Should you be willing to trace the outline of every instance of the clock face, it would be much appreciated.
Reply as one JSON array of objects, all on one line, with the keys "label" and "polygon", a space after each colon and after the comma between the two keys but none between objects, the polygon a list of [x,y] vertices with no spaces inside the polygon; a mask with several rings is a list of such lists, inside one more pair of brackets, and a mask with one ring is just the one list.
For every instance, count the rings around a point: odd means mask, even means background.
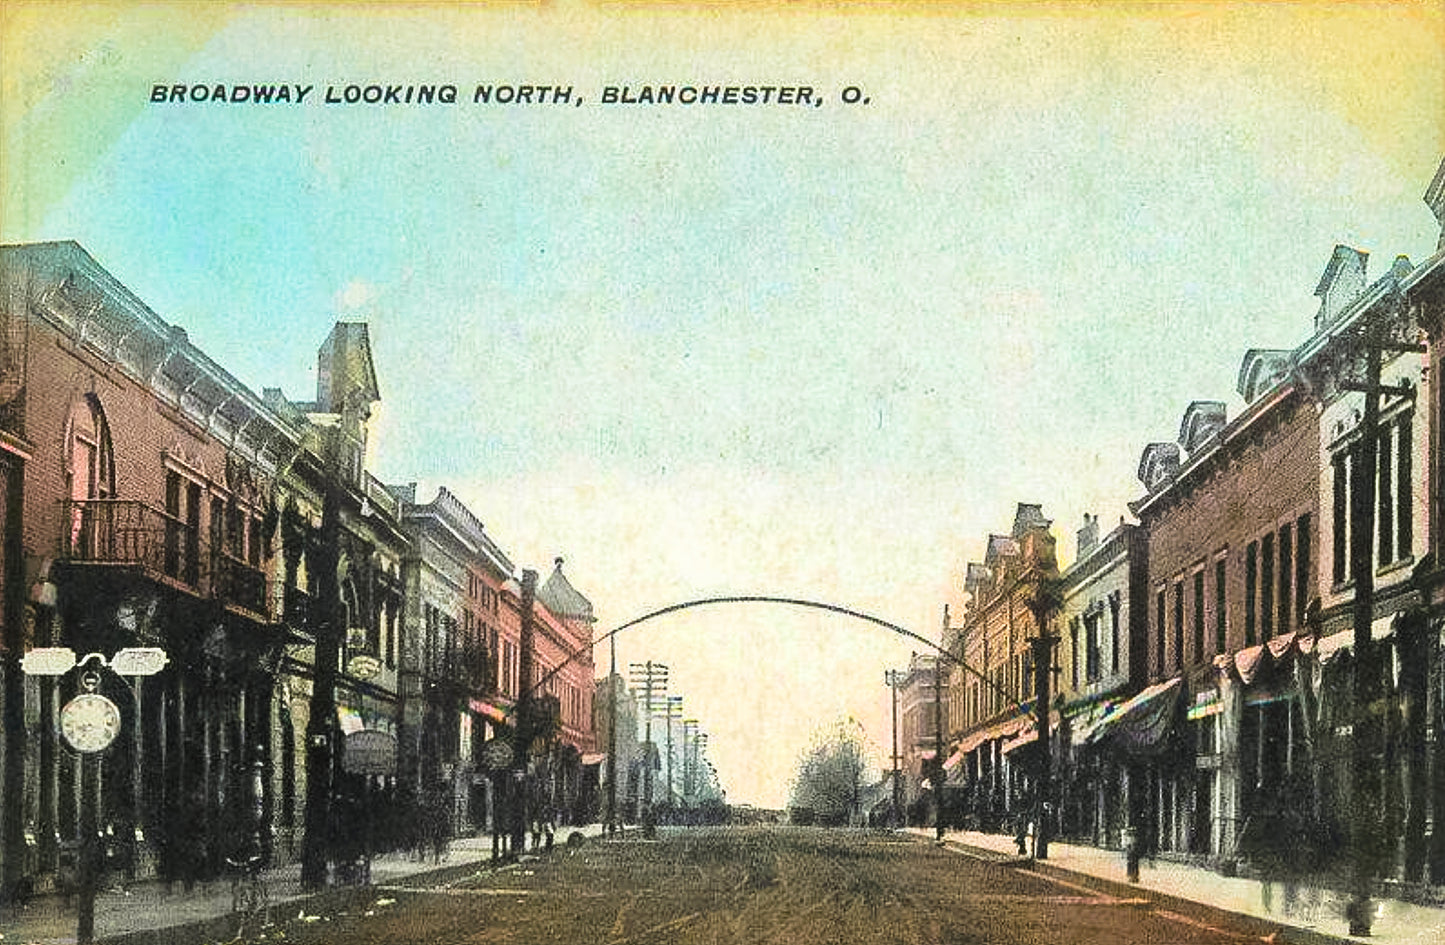
[{"label": "clock face", "polygon": [[62,734],[73,748],[81,752],[97,752],[109,746],[119,731],[121,723],[120,714],[115,704],[104,696],[92,693],[82,693],[71,700],[61,709],[60,724]]}]

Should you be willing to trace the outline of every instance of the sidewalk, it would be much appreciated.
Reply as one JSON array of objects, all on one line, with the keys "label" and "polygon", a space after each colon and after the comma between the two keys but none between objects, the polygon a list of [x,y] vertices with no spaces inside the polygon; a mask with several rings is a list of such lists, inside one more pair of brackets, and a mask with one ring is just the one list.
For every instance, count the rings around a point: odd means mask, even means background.
[{"label": "sidewalk", "polygon": [[[100,892],[95,903],[94,941],[167,941],[170,936],[149,934],[176,929],[175,941],[200,941],[219,933],[208,933],[207,924],[227,928],[224,939],[232,939],[239,924],[230,920],[231,892],[229,879],[197,885],[188,893],[178,882],[168,893],[164,882],[149,880]],[[0,945],[72,945],[76,942],[77,922],[76,902],[57,895],[44,895],[17,909],[7,909],[0,916]],[[489,835],[453,839],[447,855],[438,863],[430,857],[420,862],[403,853],[390,853],[374,858],[371,873],[373,887],[388,885],[429,874],[464,874],[491,866],[492,842]],[[367,886],[338,886],[311,893],[302,888],[299,862],[265,873],[272,914],[293,917],[299,912],[315,913],[367,894]],[[593,838],[601,833],[601,824],[578,827],[558,827],[555,837],[559,849],[574,831]],[[195,926],[196,936],[180,932],[186,926]]]},{"label": "sidewalk", "polygon": [[[1238,877],[1227,877],[1207,868],[1162,859],[1141,861],[1139,884],[1128,884],[1123,853],[1051,840],[1047,861],[1027,861],[1039,873],[1106,887],[1109,892],[1146,890],[1164,899],[1174,898],[1277,925],[1285,942],[1356,942],[1380,945],[1432,945],[1445,941],[1445,909],[1416,905],[1397,900],[1377,899],[1371,937],[1347,936],[1348,925],[1344,917],[1346,897],[1334,891],[1300,886],[1291,901],[1287,901],[1283,884]],[[944,833],[945,842],[990,859],[1021,860],[1012,836],[950,830]],[[910,828],[916,835],[934,837],[933,828]]]}]

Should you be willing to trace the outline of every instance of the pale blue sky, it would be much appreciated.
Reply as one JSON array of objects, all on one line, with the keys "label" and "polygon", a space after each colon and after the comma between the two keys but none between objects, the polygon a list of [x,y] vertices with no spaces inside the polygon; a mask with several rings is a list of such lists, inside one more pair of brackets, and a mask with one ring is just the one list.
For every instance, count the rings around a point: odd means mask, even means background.
[{"label": "pale blue sky", "polygon": [[[1439,231],[1420,198],[1445,149],[1445,33],[1439,6],[1301,4],[951,6],[926,12],[778,8],[414,5],[85,6],[68,22],[36,3],[6,5],[4,240],[76,239],[133,292],[247,384],[311,397],[315,350],[336,318],[369,320],[383,397],[374,460],[380,477],[457,490],[516,561],[545,570],[558,553],[608,629],[655,607],[719,592],[813,597],[861,609],[934,636],[966,561],[980,557],[986,532],[1006,530],[1016,501],[1042,502],[1066,551],[1085,511],[1112,523],[1139,491],[1132,474],[1146,442],[1171,438],[1190,399],[1227,399],[1245,348],[1295,346],[1312,326],[1315,283],[1337,241],[1370,251],[1375,275],[1399,252],[1424,259]],[[814,727],[851,712],[888,744],[885,667],[904,663],[912,647],[863,624],[757,607],[683,615],[619,639],[622,658],[667,661],[734,799],[779,804],[792,762]],[[809,84],[826,98],[821,108],[601,107],[601,86],[675,83]],[[152,83],[299,82],[317,87],[303,106],[150,104]],[[327,107],[323,89],[355,82],[455,82],[462,99],[452,107]],[[469,104],[477,82],[570,83],[583,107],[491,108]],[[840,103],[846,85],[864,88],[868,106]]]}]

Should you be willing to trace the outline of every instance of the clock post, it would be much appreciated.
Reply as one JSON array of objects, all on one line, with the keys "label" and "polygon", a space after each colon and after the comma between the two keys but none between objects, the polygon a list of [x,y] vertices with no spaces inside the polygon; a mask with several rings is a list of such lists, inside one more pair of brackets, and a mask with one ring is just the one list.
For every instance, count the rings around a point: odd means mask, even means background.
[{"label": "clock post", "polygon": [[[63,738],[79,755],[81,782],[80,829],[81,838],[77,898],[77,944],[88,945],[94,940],[94,910],[99,862],[98,823],[101,753],[113,742],[121,727],[121,714],[115,703],[98,691],[101,676],[93,669],[84,669],[80,678],[81,691],[61,708],[59,723]],[[160,671],[169,660],[163,649],[148,647],[122,649],[108,662],[102,653],[91,653],[77,660],[73,651],[65,647],[33,648],[22,659],[22,670],[28,675],[61,676],[94,662],[121,676],[148,676]]]}]

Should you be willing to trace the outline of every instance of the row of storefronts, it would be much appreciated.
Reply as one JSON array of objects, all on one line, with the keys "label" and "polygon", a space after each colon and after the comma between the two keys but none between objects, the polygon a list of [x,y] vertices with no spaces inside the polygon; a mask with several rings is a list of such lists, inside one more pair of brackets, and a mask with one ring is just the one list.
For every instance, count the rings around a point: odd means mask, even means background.
[{"label": "row of storefronts", "polygon": [[[338,322],[318,351],[316,400],[299,402],[272,388],[255,395],[147,307],[73,242],[0,247],[0,467],[3,471],[3,744],[0,749],[0,870],[6,895],[67,881],[86,818],[93,813],[110,869],[189,882],[222,873],[228,860],[256,848],[271,863],[300,860],[310,881],[324,882],[361,853],[360,844],[416,845],[449,832],[493,828],[525,802],[565,821],[583,806],[583,753],[592,752],[591,604],[564,577],[560,558],[545,581],[513,565],[462,502],[446,488],[423,504],[413,486],[387,487],[366,468],[370,418],[379,395],[366,324]],[[89,759],[62,734],[67,704],[87,687],[114,703],[120,720],[112,743]],[[61,672],[33,671],[26,654],[71,652],[81,664]],[[158,672],[129,675],[116,653],[164,653]],[[525,703],[527,743],[512,748]]]},{"label": "row of storefronts", "polygon": [[[963,583],[968,603],[960,620],[945,619],[944,647],[950,654],[943,817],[989,830],[1046,818],[1053,834],[1117,849],[1132,841],[1157,855],[1196,858],[1224,870],[1305,871],[1336,879],[1351,867],[1343,858],[1369,856],[1373,874],[1406,890],[1445,883],[1445,710],[1442,476],[1442,349],[1445,345],[1445,243],[1419,265],[1400,256],[1378,277],[1367,278],[1367,253],[1336,246],[1315,291],[1321,304],[1305,340],[1293,350],[1252,349],[1244,355],[1236,387],[1244,408],[1231,418],[1223,401],[1196,401],[1184,412],[1177,438],[1146,446],[1137,471],[1145,493],[1108,532],[1087,515],[1070,566],[1058,565],[1052,527],[1039,505],[1021,504],[1009,532],[989,537],[984,560],[969,565]],[[1049,718],[1050,790],[1040,798],[1039,724]],[[1424,199],[1445,224],[1444,163]],[[1047,712],[1035,704],[1042,673],[1050,675]]]}]

